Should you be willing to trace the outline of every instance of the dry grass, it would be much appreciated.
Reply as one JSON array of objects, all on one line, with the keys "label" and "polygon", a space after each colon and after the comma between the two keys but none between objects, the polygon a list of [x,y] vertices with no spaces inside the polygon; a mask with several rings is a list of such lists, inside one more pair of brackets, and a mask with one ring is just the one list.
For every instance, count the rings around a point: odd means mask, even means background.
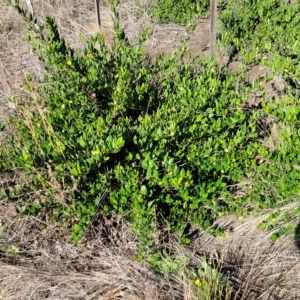
[{"label": "dry grass", "polygon": [[[2,254],[0,269],[0,286],[5,299],[117,299],[122,296],[122,299],[167,299],[166,294],[157,278],[148,270],[144,263],[139,263],[133,259],[133,252],[137,244],[135,240],[128,240],[128,233],[124,242],[120,238],[118,247],[112,242],[108,242],[103,233],[95,234],[96,227],[77,247],[71,244],[67,235],[60,229],[50,224],[42,231],[37,227],[40,223],[37,219],[28,217],[21,219],[12,213],[8,215],[3,212],[11,212],[12,208],[5,204],[1,208],[2,214],[2,232],[0,238],[0,250]],[[128,232],[129,230],[124,223],[122,229]]]},{"label": "dry grass", "polygon": [[228,227],[227,238],[215,238],[202,231],[190,247],[183,247],[173,237],[168,247],[177,253],[175,257],[178,262],[183,256],[188,258],[187,263],[175,276],[171,274],[163,278],[155,275],[148,269],[145,263],[138,262],[133,259],[133,254],[138,244],[133,233],[125,222],[116,217],[109,222],[96,225],[91,229],[79,245],[75,246],[70,243],[68,235],[54,225],[49,223],[43,231],[39,229],[39,219],[32,217],[20,218],[14,214],[11,205],[5,204],[1,206],[2,220],[1,224],[0,247],[1,258],[0,271],[0,285],[4,299],[143,299],[181,299],[192,300],[196,299],[195,288],[191,279],[187,275],[185,266],[199,267],[200,258],[206,256],[209,261],[220,268],[231,280],[234,286],[236,299],[299,299],[300,293],[298,286],[300,274],[299,265],[299,251],[290,237],[281,238],[277,243],[271,243],[267,233],[256,230],[256,225],[259,220],[250,217],[238,222],[232,217],[226,217],[219,220],[220,224]]},{"label": "dry grass", "polygon": [[[106,300],[111,299],[147,299],[151,300],[170,299],[179,299],[192,300],[196,299],[194,283],[187,275],[184,268],[175,276],[160,277],[149,271],[146,264],[134,260],[134,252],[138,246],[138,241],[126,223],[117,217],[92,227],[78,247],[71,244],[68,234],[51,223],[45,223],[46,229],[41,231],[39,227],[41,221],[33,217],[21,218],[15,214],[11,204],[2,203],[0,207],[0,299],[47,299],[51,300],[70,299]],[[218,220],[219,225],[224,228],[227,234],[227,238],[215,238],[200,231],[196,240],[189,247],[183,247],[173,237],[169,247],[178,253],[178,257],[188,257],[188,266],[197,267],[202,256],[218,265],[233,282],[236,299],[300,299],[300,291],[298,285],[300,278],[299,250],[292,237],[284,237],[275,243],[271,243],[269,237],[271,233],[260,231],[256,228],[258,222],[266,217],[253,218],[249,217],[239,222],[231,215]],[[26,96],[26,92],[22,88],[24,73],[43,74],[44,68],[34,55],[29,54],[29,46],[25,40],[25,24],[13,9],[5,6],[4,2],[0,0],[0,80],[0,119],[4,119],[15,107],[5,99],[9,95],[21,98]],[[98,32],[105,35],[107,44],[111,44],[113,35],[111,15],[107,1],[101,4],[101,28],[95,25],[95,19],[93,1],[32,0],[34,10],[42,20],[47,15],[54,15],[63,35],[73,47],[82,47],[82,41],[79,37],[79,32],[86,36]],[[130,42],[135,43],[142,29],[146,26],[150,26],[151,34],[146,49],[150,57],[165,52],[170,54],[175,51],[185,33],[183,28],[175,24],[159,25],[152,20],[147,9],[141,8],[141,4],[148,4],[148,0],[122,1],[118,9],[127,36]],[[200,53],[208,44],[208,34],[207,21],[202,20],[197,26],[189,42],[192,53]],[[283,127],[274,127],[268,142],[271,147],[279,148],[282,142],[278,137],[278,131],[289,130]],[[4,188],[12,180],[4,176],[0,180],[0,187]]]},{"label": "dry grass", "polygon": [[282,147],[286,146],[286,141],[287,137],[291,137],[295,130],[295,129],[288,125],[281,122],[282,123],[276,122],[277,123],[274,122],[271,126],[269,135],[266,138],[263,142],[264,146],[271,150],[272,151],[279,151]]},{"label": "dry grass", "polygon": [[[218,225],[226,229],[226,238],[217,237],[217,238],[212,237],[203,232],[193,245],[194,251],[207,255],[211,255],[212,259],[221,263],[224,272],[228,274],[235,286],[236,294],[237,299],[299,299],[300,295],[300,291],[298,285],[300,278],[299,256],[300,252],[295,242],[293,235],[286,236],[281,238],[275,242],[271,242],[270,236],[277,228],[270,232],[267,232],[257,229],[257,225],[260,221],[264,220],[270,215],[271,211],[269,213],[256,218],[249,216],[240,221],[234,216],[227,216],[218,220]],[[297,203],[289,205],[288,209],[296,209]],[[296,224],[300,221],[296,218],[290,221]]]}]

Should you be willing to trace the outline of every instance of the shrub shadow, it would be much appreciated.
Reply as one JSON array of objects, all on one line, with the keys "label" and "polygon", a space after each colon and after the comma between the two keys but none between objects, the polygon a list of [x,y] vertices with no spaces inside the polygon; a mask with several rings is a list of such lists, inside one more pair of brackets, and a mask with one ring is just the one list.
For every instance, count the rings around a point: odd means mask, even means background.
[{"label": "shrub shadow", "polygon": [[299,222],[296,227],[295,230],[295,236],[294,234],[295,243],[299,249],[300,247],[300,222]]}]

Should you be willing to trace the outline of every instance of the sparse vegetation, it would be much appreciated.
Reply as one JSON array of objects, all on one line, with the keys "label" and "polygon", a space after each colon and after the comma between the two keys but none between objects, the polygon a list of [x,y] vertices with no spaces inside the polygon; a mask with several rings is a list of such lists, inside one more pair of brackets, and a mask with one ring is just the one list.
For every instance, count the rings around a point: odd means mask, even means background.
[{"label": "sparse vegetation", "polygon": [[[133,251],[136,259],[147,261],[149,267],[166,282],[179,280],[186,299],[256,299],[249,285],[251,280],[248,276],[243,289],[223,274],[226,261],[217,256],[216,262],[197,257],[197,265],[190,266],[190,259],[179,246],[169,246],[178,236],[182,244],[192,244],[191,226],[202,229],[215,236],[225,236],[229,228],[220,221],[223,217],[234,215],[240,223],[250,215],[260,217],[256,227],[265,230],[273,242],[296,230],[299,213],[299,136],[298,132],[299,54],[297,39],[299,13],[299,4],[277,0],[257,1],[222,1],[220,17],[219,48],[226,49],[229,59],[226,65],[220,66],[217,56],[208,60],[202,55],[194,57],[186,43],[182,43],[177,52],[170,57],[163,55],[150,60],[145,50],[152,32],[146,27],[135,44],[129,42],[121,25],[117,7],[111,6],[115,17],[113,43],[108,44],[106,36],[99,34],[84,39],[80,47],[71,46],[62,36],[54,19],[48,16],[44,23],[27,13],[18,2],[6,1],[16,8],[31,30],[26,38],[31,45],[30,53],[37,54],[48,70],[42,79],[32,74],[26,76],[25,85],[29,98],[10,97],[16,111],[5,120],[3,131],[6,140],[0,147],[0,170],[6,177],[19,179],[0,191],[3,201],[12,201],[20,214],[36,217],[38,229],[43,230],[50,224],[59,224],[78,246],[100,218],[105,219],[116,213],[121,215],[140,240]],[[209,1],[178,1],[171,11],[171,1],[155,1],[152,17],[161,22],[175,22],[186,25],[208,14]],[[9,261],[22,255],[22,248],[15,242],[5,247],[5,255]],[[266,69],[263,75],[253,76],[250,68],[258,65]],[[234,73],[229,67],[235,60],[243,63]],[[7,230],[1,220],[1,232]]]}]

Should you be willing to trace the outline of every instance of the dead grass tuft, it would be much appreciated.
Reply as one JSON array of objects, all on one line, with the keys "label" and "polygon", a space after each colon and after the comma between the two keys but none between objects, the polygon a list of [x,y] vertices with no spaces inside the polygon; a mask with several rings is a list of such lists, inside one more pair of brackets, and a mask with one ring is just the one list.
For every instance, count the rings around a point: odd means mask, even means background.
[{"label": "dead grass tuft", "polygon": [[[276,242],[271,242],[270,237],[273,232],[267,232],[257,229],[257,223],[267,218],[271,213],[256,218],[249,216],[240,221],[233,216],[227,216],[218,220],[218,225],[222,228],[226,228],[226,238],[212,237],[203,232],[195,242],[193,250],[209,257],[213,260],[219,262],[222,266],[221,270],[229,276],[234,286],[236,299],[298,299],[300,296],[300,291],[296,285],[300,278],[299,259],[299,249],[296,244],[292,235],[282,237]],[[298,218],[290,221],[297,225]],[[289,210],[293,208],[290,204]],[[296,207],[295,202],[293,206]]]},{"label": "dead grass tuft", "polygon": [[263,145],[271,151],[279,151],[282,147],[286,146],[286,138],[292,136],[292,133],[293,135],[295,129],[288,125],[284,123],[280,122],[274,122],[271,126],[269,135],[264,139]]},{"label": "dead grass tuft", "polygon": [[[118,246],[103,236],[104,226],[100,225],[92,229],[77,247],[69,241],[69,235],[59,228],[51,223],[41,222],[36,217],[27,217],[22,219],[13,213],[13,207],[8,204],[2,204],[1,211],[3,229],[0,236],[0,251],[1,255],[0,272],[0,286],[5,299],[98,299],[133,299],[170,299],[165,288],[154,274],[150,272],[145,264],[134,260],[133,253],[137,246],[135,238],[128,240],[128,234],[123,236]],[[126,224],[122,223],[122,233],[130,231]],[[41,223],[47,227],[43,230],[38,229]]]}]

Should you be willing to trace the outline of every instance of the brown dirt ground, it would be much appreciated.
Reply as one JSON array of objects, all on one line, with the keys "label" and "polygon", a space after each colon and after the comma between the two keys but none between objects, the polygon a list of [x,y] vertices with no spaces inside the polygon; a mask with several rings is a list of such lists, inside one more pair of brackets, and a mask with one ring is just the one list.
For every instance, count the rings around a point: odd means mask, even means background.
[{"label": "brown dirt ground", "polygon": [[[111,220],[94,227],[89,231],[80,245],[76,247],[70,243],[68,236],[59,228],[49,223],[45,224],[47,228],[41,231],[37,225],[41,222],[35,217],[21,218],[15,214],[11,204],[0,203],[0,299],[86,299],[90,300],[111,299],[193,299],[191,284],[183,278],[160,279],[148,270],[146,264],[133,260],[133,254],[137,247],[137,240],[127,224],[116,216]],[[205,255],[211,260],[222,264],[225,272],[229,275],[239,293],[239,299],[300,299],[300,291],[298,285],[300,278],[299,250],[291,237],[282,238],[276,243],[270,243],[269,234],[258,230],[255,225],[264,217],[256,218],[248,217],[241,221],[236,220],[234,216],[226,216],[217,221],[226,229],[227,238],[214,238],[199,230],[191,246],[184,247],[174,241],[172,247],[176,247],[180,253],[189,256],[192,265],[198,261],[200,256]],[[26,97],[26,93],[23,89],[24,73],[43,75],[44,69],[36,56],[29,53],[29,46],[25,40],[25,25],[16,12],[0,1],[0,121],[14,110],[14,105],[6,100],[7,96]],[[151,34],[146,50],[151,57],[164,53],[169,55],[175,52],[185,34],[184,29],[176,24],[154,24],[146,11],[141,10],[139,5],[146,1],[132,0],[121,4],[118,9],[128,38],[132,43],[136,41],[141,30],[146,26],[150,26]],[[88,36],[100,30],[94,23],[94,10],[92,1],[77,0],[61,1],[49,0],[45,1],[33,0],[33,6],[38,16],[44,18],[46,14],[54,15],[63,35],[70,44],[80,47],[79,31]],[[199,20],[188,42],[191,53],[208,55],[209,31],[208,20]],[[106,34],[107,44],[111,43],[113,35],[111,17],[107,2],[101,8],[102,25],[100,32]],[[285,94],[285,85],[281,78],[275,76],[273,80],[265,84],[265,90],[271,99],[275,96]],[[269,75],[268,71],[260,65],[247,70],[249,83]],[[254,94],[249,99],[249,106],[258,106],[261,99]],[[227,67],[234,73],[243,66],[238,62],[232,62]],[[225,65],[229,62],[225,54],[219,53],[218,57],[220,64]],[[15,244],[19,250],[15,255],[4,255]],[[4,187],[4,179],[1,179],[0,187]]]}]

